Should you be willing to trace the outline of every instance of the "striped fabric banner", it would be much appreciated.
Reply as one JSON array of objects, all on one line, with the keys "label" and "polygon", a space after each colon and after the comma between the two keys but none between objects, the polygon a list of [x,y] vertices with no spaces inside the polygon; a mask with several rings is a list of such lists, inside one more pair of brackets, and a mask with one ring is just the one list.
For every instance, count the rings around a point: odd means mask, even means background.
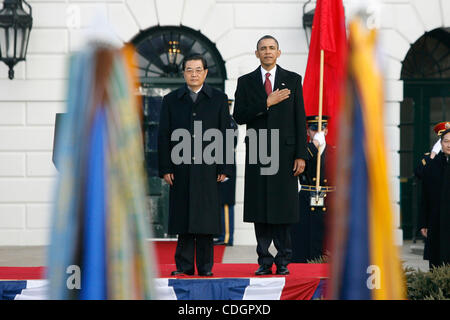
[{"label": "striped fabric banner", "polygon": [[332,251],[329,298],[334,299],[405,299],[405,280],[402,273],[398,250],[394,242],[394,233],[393,212],[390,199],[383,119],[384,100],[382,75],[376,57],[376,44],[377,34],[375,30],[367,30],[361,19],[357,18],[350,23],[348,73],[345,105],[341,109],[339,131],[339,158],[337,164],[336,182],[339,180],[330,228],[331,234],[329,241]]},{"label": "striped fabric banner", "polygon": [[[116,49],[96,43],[70,57],[67,112],[57,139],[56,158],[60,171],[58,185],[56,189],[48,263],[47,277],[50,281],[49,299],[150,299],[154,297],[152,280],[155,261],[153,251],[146,241],[151,236],[148,224],[145,220],[146,210],[147,181],[144,166],[143,138],[141,132],[141,105],[135,93],[137,81],[132,73],[133,48]],[[81,290],[69,290],[67,283],[67,270],[80,270]]]},{"label": "striped fabric banner", "polygon": [[[155,294],[154,298],[161,300],[307,300],[322,299],[324,295],[326,283],[326,279],[307,279],[292,281],[284,277],[270,277],[266,278],[228,278],[206,279],[179,279],[159,278],[154,280],[155,288]],[[22,281],[0,281],[0,300],[45,300],[49,298],[49,285],[48,280],[24,280]]]}]

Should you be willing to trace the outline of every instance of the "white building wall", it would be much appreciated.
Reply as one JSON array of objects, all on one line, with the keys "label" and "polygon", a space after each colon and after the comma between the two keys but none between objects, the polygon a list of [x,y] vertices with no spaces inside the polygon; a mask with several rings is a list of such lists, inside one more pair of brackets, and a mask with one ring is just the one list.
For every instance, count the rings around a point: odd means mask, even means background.
[{"label": "white building wall", "polygon": [[[128,41],[140,31],[155,25],[184,25],[200,31],[216,44],[226,63],[228,78],[224,89],[230,98],[234,98],[237,78],[259,66],[254,54],[256,40],[264,34],[272,34],[279,40],[282,53],[278,63],[288,69],[303,75],[305,70],[308,50],[302,25],[302,7],[305,1],[289,0],[113,0],[107,1],[85,0],[28,0],[33,8],[34,23],[26,62],[19,63],[15,68],[15,80],[7,80],[7,67],[0,63],[0,245],[48,245],[48,232],[56,172],[51,161],[55,112],[64,112],[67,81],[67,54],[80,48],[83,43],[83,32],[91,20],[96,8],[100,8],[106,13],[118,36],[123,41]],[[398,126],[400,122],[400,103],[403,99],[403,85],[400,79],[401,64],[410,46],[425,32],[439,27],[450,26],[450,0],[385,0],[379,2],[381,7],[381,27],[382,55],[386,73],[386,138],[390,165],[391,189],[396,227],[400,225],[399,159],[400,133]],[[242,142],[245,129],[241,128],[241,139],[238,149],[238,167],[235,244],[255,244],[253,226],[242,222],[243,201],[244,149]],[[401,244],[402,234],[399,228],[396,233],[397,242]],[[344,0],[347,9],[353,2]]]}]

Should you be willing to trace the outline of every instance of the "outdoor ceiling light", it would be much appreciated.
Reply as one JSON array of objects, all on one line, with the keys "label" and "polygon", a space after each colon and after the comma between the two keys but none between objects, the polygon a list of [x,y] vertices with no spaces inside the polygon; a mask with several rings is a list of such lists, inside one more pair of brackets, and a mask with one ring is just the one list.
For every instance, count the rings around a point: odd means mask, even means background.
[{"label": "outdoor ceiling light", "polygon": [[[14,79],[14,66],[20,61],[25,61],[30,33],[32,26],[32,10],[30,5],[24,0],[5,0],[3,3],[3,7],[0,11],[0,61],[3,61],[9,68],[9,79]],[[24,11],[23,4],[25,4],[28,8],[28,12]]]}]

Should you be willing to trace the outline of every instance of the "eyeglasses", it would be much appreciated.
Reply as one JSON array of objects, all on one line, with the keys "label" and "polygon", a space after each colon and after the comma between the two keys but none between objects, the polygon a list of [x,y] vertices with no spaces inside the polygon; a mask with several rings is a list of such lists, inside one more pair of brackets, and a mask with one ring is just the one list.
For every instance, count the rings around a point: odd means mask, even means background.
[{"label": "eyeglasses", "polygon": [[188,74],[192,74],[197,73],[195,74],[200,74],[205,70],[200,68],[195,69],[187,68],[184,72]]}]

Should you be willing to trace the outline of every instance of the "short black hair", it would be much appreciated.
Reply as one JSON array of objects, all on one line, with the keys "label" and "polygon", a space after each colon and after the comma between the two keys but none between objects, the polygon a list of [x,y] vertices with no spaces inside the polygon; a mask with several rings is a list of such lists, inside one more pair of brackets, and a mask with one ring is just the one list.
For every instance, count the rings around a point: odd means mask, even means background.
[{"label": "short black hair", "polygon": [[279,44],[276,38],[270,35],[265,35],[259,39],[257,43],[256,49],[258,50],[259,46],[259,44],[262,40],[267,39],[271,39],[275,41],[277,45],[278,50],[279,48]]},{"label": "short black hair", "polygon": [[207,62],[203,55],[196,53],[194,53],[189,55],[185,57],[184,57],[182,65],[183,72],[185,69],[186,62],[194,60],[201,60],[203,65],[204,70],[205,69],[209,68],[207,66]]}]

